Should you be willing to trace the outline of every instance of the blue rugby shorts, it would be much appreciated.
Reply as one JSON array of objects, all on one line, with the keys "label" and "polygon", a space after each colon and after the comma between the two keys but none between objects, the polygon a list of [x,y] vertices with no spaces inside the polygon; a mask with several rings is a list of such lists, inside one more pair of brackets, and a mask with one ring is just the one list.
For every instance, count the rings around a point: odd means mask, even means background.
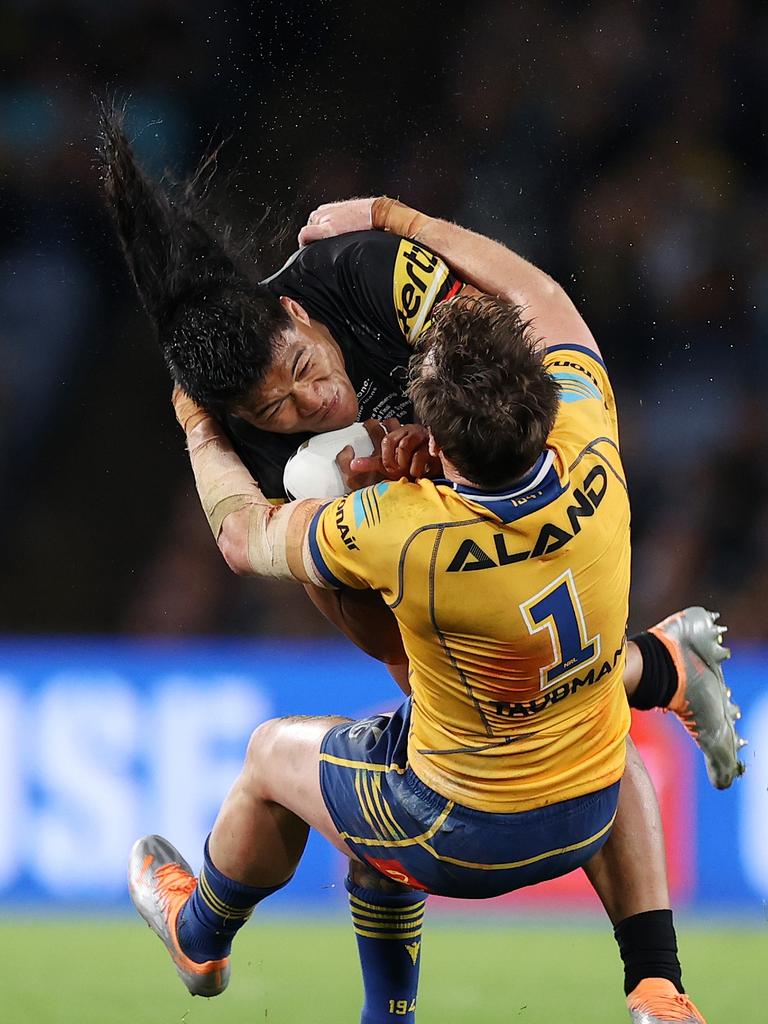
[{"label": "blue rugby shorts", "polygon": [[606,842],[616,814],[619,782],[593,793],[532,810],[508,814],[486,812],[464,807],[436,793],[419,779],[407,764],[407,742],[410,720],[410,699],[392,715],[383,715],[336,726],[326,733],[320,751],[320,780],[323,797],[334,824],[352,852],[385,876],[429,893],[456,898],[479,899],[496,896],[568,873],[584,864]]}]

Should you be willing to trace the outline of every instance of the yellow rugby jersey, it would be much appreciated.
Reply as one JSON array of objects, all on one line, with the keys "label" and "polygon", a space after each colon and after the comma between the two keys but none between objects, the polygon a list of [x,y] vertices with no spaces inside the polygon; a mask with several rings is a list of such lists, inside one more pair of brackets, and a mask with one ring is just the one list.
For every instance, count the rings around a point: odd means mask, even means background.
[{"label": "yellow rugby jersey", "polygon": [[620,456],[614,398],[603,362],[585,348],[561,346],[549,349],[544,363],[562,387],[559,413],[545,451],[527,477],[506,493],[485,493],[443,481],[379,483],[321,508],[310,529],[310,547],[319,571],[333,584],[379,590],[398,620],[411,667],[412,709],[407,759],[418,777],[437,792],[473,809],[508,813],[529,809],[596,791],[621,778],[630,715],[623,684],[630,570],[629,503]]}]

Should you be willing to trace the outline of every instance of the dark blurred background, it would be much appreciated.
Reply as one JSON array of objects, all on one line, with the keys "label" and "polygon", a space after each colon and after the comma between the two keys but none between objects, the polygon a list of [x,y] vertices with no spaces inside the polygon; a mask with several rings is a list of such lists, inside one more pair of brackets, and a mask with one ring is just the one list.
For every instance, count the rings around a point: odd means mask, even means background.
[{"label": "dark blurred background", "polygon": [[291,228],[287,242],[263,254],[265,274],[280,266],[306,213],[321,201],[383,192],[503,240],[552,273],[572,293],[598,338],[615,380],[634,510],[633,624],[643,626],[690,602],[718,607],[741,639],[768,639],[768,451],[764,388],[768,352],[768,5],[737,0],[666,4],[612,0],[588,4],[475,0],[473,4],[311,2],[191,4],[180,0],[30,0],[4,4],[0,13],[0,553],[0,631],[30,633],[321,633],[329,629],[293,587],[235,579],[218,555],[196,500],[180,434],[173,420],[166,375],[103,210],[95,161],[94,91],[130,98],[129,128],[144,164],[155,174],[188,175],[207,146],[224,138],[221,174],[234,173],[223,201],[227,217],[239,223],[260,221],[266,207]]}]

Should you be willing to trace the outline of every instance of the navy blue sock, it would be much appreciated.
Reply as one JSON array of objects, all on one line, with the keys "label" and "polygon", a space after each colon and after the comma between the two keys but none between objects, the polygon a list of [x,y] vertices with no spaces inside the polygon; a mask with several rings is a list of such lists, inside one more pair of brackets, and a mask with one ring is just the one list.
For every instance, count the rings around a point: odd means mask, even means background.
[{"label": "navy blue sock", "polygon": [[346,884],[362,969],[365,998],[360,1024],[414,1024],[421,949],[421,933],[426,895],[421,892],[386,893],[357,886],[347,877]]},{"label": "navy blue sock", "polygon": [[177,924],[177,936],[183,952],[191,959],[199,963],[221,959],[229,955],[233,937],[249,918],[255,906],[268,896],[282,888],[287,882],[275,886],[263,888],[246,885],[224,876],[214,865],[209,855],[209,844],[207,838],[204,851],[204,864],[200,872],[197,887],[180,912]]}]

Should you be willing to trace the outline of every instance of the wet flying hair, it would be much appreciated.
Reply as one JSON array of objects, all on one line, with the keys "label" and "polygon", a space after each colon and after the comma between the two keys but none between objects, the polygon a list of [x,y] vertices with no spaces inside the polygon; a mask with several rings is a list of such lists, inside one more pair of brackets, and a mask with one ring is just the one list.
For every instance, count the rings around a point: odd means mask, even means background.
[{"label": "wet flying hair", "polygon": [[430,428],[439,446],[464,478],[481,487],[497,490],[510,484],[531,468],[545,447],[547,438],[553,427],[559,403],[559,386],[543,366],[543,355],[519,306],[488,296],[472,296],[441,304],[437,309],[430,325],[421,336],[411,362],[409,391],[418,419]]},{"label": "wet flying hair", "polygon": [[206,159],[188,184],[172,194],[150,179],[138,165],[123,128],[124,113],[111,104],[99,102],[101,133],[99,152],[104,190],[130,270],[142,302],[155,327],[162,354],[174,382],[204,407],[219,413],[242,401],[263,378],[272,360],[274,344],[291,319],[279,300],[244,269],[228,231],[213,230],[205,219],[203,196],[211,175],[216,154]]}]

